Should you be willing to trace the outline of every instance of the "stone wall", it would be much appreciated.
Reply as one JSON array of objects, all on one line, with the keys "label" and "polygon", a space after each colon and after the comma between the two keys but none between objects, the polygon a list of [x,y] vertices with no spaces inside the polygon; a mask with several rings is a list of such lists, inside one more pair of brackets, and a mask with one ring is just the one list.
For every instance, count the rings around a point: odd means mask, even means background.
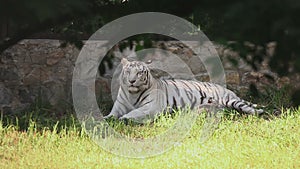
[{"label": "stone wall", "polygon": [[15,111],[21,111],[33,104],[39,101],[46,102],[53,106],[59,106],[71,104],[70,99],[71,93],[70,89],[73,67],[76,57],[80,51],[73,46],[69,46],[65,48],[60,48],[60,42],[56,40],[23,40],[16,45],[5,51],[1,54],[0,67],[0,104],[2,111],[11,113]]},{"label": "stone wall", "polygon": [[[72,81],[72,75],[74,64],[79,53],[79,51],[75,46],[69,45],[63,48],[59,40],[34,39],[36,40],[24,40],[3,52],[0,57],[0,111],[7,113],[13,113],[23,111],[36,103],[47,105],[50,111],[58,111],[63,112],[72,109],[71,85]],[[282,84],[291,82],[289,78],[278,78],[276,74],[271,72],[265,62],[260,67],[259,72],[254,72],[249,65],[239,58],[237,53],[231,51],[220,46],[216,45],[217,50],[222,60],[226,73],[226,79],[228,87],[241,94],[245,93],[248,89],[250,83],[254,83],[258,86],[272,85],[279,88]],[[175,42],[158,42],[155,47],[165,49],[178,55],[196,70],[192,70],[198,80],[204,81],[208,81],[209,78],[203,66],[199,65],[192,65],[196,62],[197,57],[193,52],[182,44]],[[96,90],[99,100],[110,100],[110,88],[111,84],[109,79],[98,78],[96,82]],[[121,58],[130,55],[134,55],[133,51],[127,49],[122,52],[115,50],[116,61],[113,65],[117,66]],[[276,81],[270,81],[270,79],[266,78],[265,73],[273,77]],[[231,59],[237,59],[237,64],[232,64]],[[112,74],[113,70],[106,71]]]}]

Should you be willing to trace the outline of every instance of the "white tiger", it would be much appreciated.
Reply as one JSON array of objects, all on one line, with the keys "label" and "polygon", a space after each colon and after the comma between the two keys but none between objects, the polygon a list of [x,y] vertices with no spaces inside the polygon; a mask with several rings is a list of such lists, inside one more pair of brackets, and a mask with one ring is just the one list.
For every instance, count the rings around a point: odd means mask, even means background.
[{"label": "white tiger", "polygon": [[176,108],[188,106],[192,108],[202,105],[214,103],[230,108],[250,114],[261,113],[264,111],[260,109],[256,109],[254,105],[241,99],[233,92],[219,85],[212,83],[187,80],[173,79],[156,79],[152,76],[148,67],[144,62],[136,61],[128,61],[127,59],[123,58],[121,62],[123,67],[120,77],[120,86],[116,100],[110,113],[103,118],[114,117],[120,119],[132,119],[139,120],[148,116],[153,117],[159,113],[168,110],[168,108]]}]

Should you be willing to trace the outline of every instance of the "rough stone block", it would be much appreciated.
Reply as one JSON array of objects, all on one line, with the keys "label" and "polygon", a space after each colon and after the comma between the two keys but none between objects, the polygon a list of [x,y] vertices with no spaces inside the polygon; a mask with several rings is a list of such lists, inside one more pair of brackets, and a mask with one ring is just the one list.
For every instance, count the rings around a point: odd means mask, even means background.
[{"label": "rough stone block", "polygon": [[226,83],[229,84],[240,85],[240,77],[238,72],[236,71],[227,71],[225,72],[226,76]]},{"label": "rough stone block", "polygon": [[11,103],[13,98],[13,97],[12,93],[10,89],[6,88],[4,84],[0,83],[0,105],[6,105]]},{"label": "rough stone block", "polygon": [[39,85],[43,82],[49,80],[49,74],[52,72],[48,72],[45,68],[39,67],[35,67],[29,74],[25,76],[23,80],[23,84],[27,86],[30,85]]},{"label": "rough stone block", "polygon": [[19,78],[18,71],[15,66],[11,65],[0,65],[1,66],[0,69],[0,81],[5,81],[18,80]]}]

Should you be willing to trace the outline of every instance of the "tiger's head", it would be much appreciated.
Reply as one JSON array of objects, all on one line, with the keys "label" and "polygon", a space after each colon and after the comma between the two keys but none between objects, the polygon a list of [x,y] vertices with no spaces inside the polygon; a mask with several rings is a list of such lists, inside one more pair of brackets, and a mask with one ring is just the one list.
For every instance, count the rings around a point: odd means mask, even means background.
[{"label": "tiger's head", "polygon": [[128,92],[132,94],[141,92],[148,89],[149,88],[151,84],[150,83],[152,77],[151,76],[150,71],[146,64],[144,62],[136,61],[128,61],[127,59],[123,58],[121,61],[123,68],[121,74],[121,82],[126,89],[128,89]]}]

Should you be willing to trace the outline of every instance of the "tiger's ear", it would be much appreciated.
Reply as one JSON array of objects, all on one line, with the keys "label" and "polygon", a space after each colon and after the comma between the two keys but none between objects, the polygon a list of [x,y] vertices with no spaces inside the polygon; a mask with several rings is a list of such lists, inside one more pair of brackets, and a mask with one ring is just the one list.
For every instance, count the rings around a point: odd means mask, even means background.
[{"label": "tiger's ear", "polygon": [[124,67],[129,61],[125,58],[122,58],[121,62]]}]

